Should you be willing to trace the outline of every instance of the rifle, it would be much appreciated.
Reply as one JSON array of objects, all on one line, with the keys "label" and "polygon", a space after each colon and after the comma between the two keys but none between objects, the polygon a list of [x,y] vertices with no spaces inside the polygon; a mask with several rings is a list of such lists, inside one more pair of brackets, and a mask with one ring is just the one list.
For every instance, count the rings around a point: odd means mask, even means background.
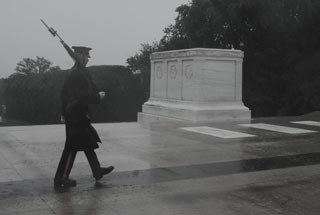
[{"label": "rifle", "polygon": [[86,67],[81,63],[81,61],[74,52],[63,40],[59,35],[56,30],[55,30],[51,27],[50,27],[41,19],[40,19],[41,21],[52,35],[53,35],[53,37],[57,36],[59,38],[60,42],[66,50],[67,52],[70,56],[76,63],[82,67]]}]

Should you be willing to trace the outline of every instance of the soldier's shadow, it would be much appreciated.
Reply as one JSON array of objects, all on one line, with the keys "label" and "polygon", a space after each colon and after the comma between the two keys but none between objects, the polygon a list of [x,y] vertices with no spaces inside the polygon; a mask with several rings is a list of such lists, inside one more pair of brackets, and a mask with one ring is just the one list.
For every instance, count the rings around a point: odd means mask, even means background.
[{"label": "soldier's shadow", "polygon": [[98,189],[96,190],[101,189],[105,189],[113,187],[112,186],[112,184],[109,184],[105,182],[101,182],[97,181],[99,182],[95,182],[94,187],[94,189]]}]

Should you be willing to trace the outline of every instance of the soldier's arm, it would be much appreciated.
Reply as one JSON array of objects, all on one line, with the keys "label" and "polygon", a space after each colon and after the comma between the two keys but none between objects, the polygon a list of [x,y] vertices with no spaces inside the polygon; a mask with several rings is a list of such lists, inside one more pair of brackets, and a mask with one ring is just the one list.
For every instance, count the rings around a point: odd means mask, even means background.
[{"label": "soldier's arm", "polygon": [[63,41],[62,40],[60,41],[63,46],[66,50],[69,55],[74,61],[75,62],[80,65],[80,66],[84,68],[85,67],[81,62],[81,61],[71,48]]},{"label": "soldier's arm", "polygon": [[82,78],[80,74],[81,73],[73,72],[71,76],[72,81],[71,82],[75,85],[71,88],[73,88],[73,93],[72,93],[80,104],[84,105],[91,104],[96,104],[100,103],[100,97],[99,93],[95,91],[91,93],[90,94],[85,86],[86,84],[86,78],[85,80],[83,76]]}]

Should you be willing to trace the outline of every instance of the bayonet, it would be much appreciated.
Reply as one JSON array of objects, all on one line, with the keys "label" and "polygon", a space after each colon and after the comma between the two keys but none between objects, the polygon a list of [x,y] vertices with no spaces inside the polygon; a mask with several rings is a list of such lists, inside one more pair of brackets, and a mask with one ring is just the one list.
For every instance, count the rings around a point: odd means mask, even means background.
[{"label": "bayonet", "polygon": [[40,19],[41,21],[52,35],[53,37],[57,36],[59,38],[60,42],[64,47],[70,56],[75,62],[84,67],[84,66],[78,58],[73,51],[63,40],[57,32],[56,30],[51,27],[50,27],[41,19]]}]

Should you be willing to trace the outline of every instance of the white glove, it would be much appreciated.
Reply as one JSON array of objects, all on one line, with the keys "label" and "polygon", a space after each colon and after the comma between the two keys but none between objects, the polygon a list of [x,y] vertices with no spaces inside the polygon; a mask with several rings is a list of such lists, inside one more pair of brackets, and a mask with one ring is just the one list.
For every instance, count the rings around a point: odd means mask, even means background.
[{"label": "white glove", "polygon": [[65,123],[65,119],[64,116],[60,116],[62,117],[60,119],[61,123]]},{"label": "white glove", "polygon": [[106,92],[102,91],[100,92],[99,93],[100,99],[103,99],[105,97],[105,93]]}]

